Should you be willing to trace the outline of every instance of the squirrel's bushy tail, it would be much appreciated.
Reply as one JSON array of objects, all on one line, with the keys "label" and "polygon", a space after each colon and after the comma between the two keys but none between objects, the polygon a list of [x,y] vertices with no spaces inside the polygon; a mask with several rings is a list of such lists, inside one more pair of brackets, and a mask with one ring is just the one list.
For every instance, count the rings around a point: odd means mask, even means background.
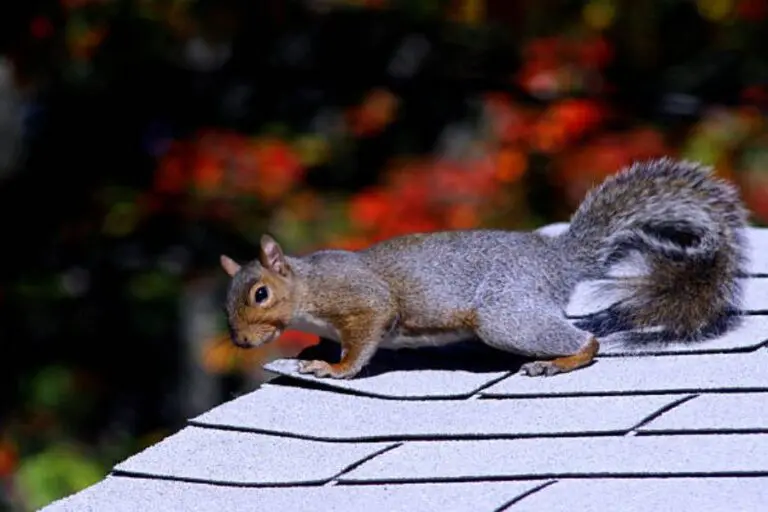
[{"label": "squirrel's bushy tail", "polygon": [[567,253],[577,261],[576,266],[581,272],[579,279],[604,277],[613,264],[623,261],[640,262],[639,275],[608,280],[608,286],[621,294],[622,300],[612,308],[633,328],[661,327],[679,339],[694,339],[741,307],[742,290],[738,278],[743,272],[746,259],[745,243],[746,211],[735,187],[713,176],[710,169],[693,163],[664,158],[635,164],[610,177],[589,193],[571,220],[570,228],[561,236]]}]

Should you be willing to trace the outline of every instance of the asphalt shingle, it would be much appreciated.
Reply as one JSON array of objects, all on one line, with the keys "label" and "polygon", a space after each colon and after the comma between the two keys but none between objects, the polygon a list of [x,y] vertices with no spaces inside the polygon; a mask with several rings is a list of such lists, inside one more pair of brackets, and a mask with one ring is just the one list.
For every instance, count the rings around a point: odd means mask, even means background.
[{"label": "asphalt shingle", "polygon": [[768,393],[732,393],[703,395],[681,405],[638,429],[642,433],[690,433],[707,432],[712,433],[735,432],[768,432]]},{"label": "asphalt shingle", "polygon": [[548,379],[534,379],[518,374],[509,377],[482,391],[481,396],[493,397],[570,396],[630,394],[685,393],[744,390],[757,390],[768,391],[768,350],[761,349],[754,353],[660,356],[651,357],[601,358],[586,371],[573,372]]},{"label": "asphalt shingle", "polygon": [[768,276],[768,258],[765,256],[768,255],[768,229],[762,228],[751,228],[747,230],[749,248],[748,255],[749,260],[748,273],[754,275]]},{"label": "asphalt shingle", "polygon": [[543,435],[560,435],[620,433],[627,432],[635,425],[681,398],[676,395],[629,397],[555,398],[548,400],[397,401],[344,395],[329,392],[279,386],[264,386],[259,392],[246,395],[195,418],[193,423],[214,427],[233,428],[327,440],[401,440],[417,438],[486,438]]},{"label": "asphalt shingle", "polygon": [[670,511],[679,512],[758,512],[765,509],[768,498],[768,478],[742,477],[738,478],[614,479],[598,479],[561,481],[532,494],[510,508],[511,512],[567,511],[592,512],[621,511],[626,512]]},{"label": "asphalt shingle", "polygon": [[[740,325],[719,337],[698,343],[627,344],[627,332],[601,336],[600,358],[587,368],[553,377],[526,377],[515,373],[523,360],[478,344],[418,350],[381,351],[359,376],[351,380],[320,379],[297,374],[295,361],[276,361],[269,368],[284,377],[194,418],[187,428],[117,465],[112,476],[85,491],[51,505],[46,511],[246,510],[415,511],[619,511],[672,510],[686,512],[763,511],[768,497],[768,278],[746,278],[746,314]],[[768,229],[750,229],[751,274],[768,276]],[[582,289],[573,297],[571,312],[590,311],[608,304],[590,304]],[[563,224],[545,227],[544,232],[563,230]]]},{"label": "asphalt shingle", "polygon": [[376,397],[410,399],[467,398],[483,387],[509,374],[505,371],[480,373],[458,370],[415,370],[406,372],[408,378],[403,378],[403,373],[384,372],[371,376],[364,374],[350,380],[331,380],[298,373],[296,360],[279,360],[269,364],[265,368],[274,373],[313,383],[345,390],[368,396]]},{"label": "asphalt shingle", "polygon": [[281,485],[290,484],[325,483],[347,468],[393,445],[377,443],[365,443],[340,445],[328,443],[213,429],[193,427],[188,427],[126,460],[115,467],[115,471],[124,474],[164,477],[213,483],[225,483],[245,485]]},{"label": "asphalt shingle", "polygon": [[438,509],[442,512],[484,511],[491,512],[501,509],[514,500],[547,483],[543,481],[447,484],[422,484],[385,486],[266,488],[249,488],[159,480],[149,480],[119,477],[109,477],[104,481],[46,510],[61,512],[207,512],[219,510],[230,512],[248,511],[331,512],[378,510],[389,512],[413,512]]},{"label": "asphalt shingle", "polygon": [[627,476],[758,475],[768,476],[768,436],[760,434],[721,435],[600,437],[432,442],[417,441],[404,444],[396,449],[382,454],[340,476],[339,481],[345,483],[457,481],[508,478],[542,478]]}]

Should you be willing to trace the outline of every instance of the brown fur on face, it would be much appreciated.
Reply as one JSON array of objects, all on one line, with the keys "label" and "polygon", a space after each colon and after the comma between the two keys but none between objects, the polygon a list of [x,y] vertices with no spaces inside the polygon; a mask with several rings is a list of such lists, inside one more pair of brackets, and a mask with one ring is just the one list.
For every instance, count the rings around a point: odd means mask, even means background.
[{"label": "brown fur on face", "polygon": [[[258,259],[243,266],[223,254],[220,259],[222,267],[232,279],[227,292],[226,311],[228,324],[233,343],[243,348],[257,347],[275,340],[280,336],[290,322],[293,315],[293,274],[279,245],[269,235],[264,235],[261,241]],[[260,295],[256,292],[263,287],[267,294]]]}]

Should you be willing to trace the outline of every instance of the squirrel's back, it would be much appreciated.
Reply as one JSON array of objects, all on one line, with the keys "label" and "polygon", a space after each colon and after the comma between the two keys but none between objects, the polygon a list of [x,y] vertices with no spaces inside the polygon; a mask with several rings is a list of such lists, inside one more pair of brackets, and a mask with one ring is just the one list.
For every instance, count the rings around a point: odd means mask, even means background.
[{"label": "squirrel's back", "polygon": [[[414,284],[421,289],[421,280],[438,281],[449,281],[466,286],[476,285],[490,273],[501,273],[512,279],[524,280],[529,276],[549,271],[562,261],[551,238],[536,233],[479,229],[410,234],[380,242],[358,253],[364,263],[378,274],[394,279],[401,278],[410,288]],[[541,264],[550,254],[558,260],[550,265]]]},{"label": "squirrel's back", "polygon": [[564,258],[553,239],[536,233],[489,230],[460,230],[408,235],[384,241],[359,252],[362,263],[388,282],[404,311],[415,312],[427,323],[476,308],[479,287],[492,281],[499,286],[515,290],[522,300],[528,300],[534,291],[542,302],[555,302],[564,307],[572,290],[551,285],[562,281],[556,274],[564,269]]}]

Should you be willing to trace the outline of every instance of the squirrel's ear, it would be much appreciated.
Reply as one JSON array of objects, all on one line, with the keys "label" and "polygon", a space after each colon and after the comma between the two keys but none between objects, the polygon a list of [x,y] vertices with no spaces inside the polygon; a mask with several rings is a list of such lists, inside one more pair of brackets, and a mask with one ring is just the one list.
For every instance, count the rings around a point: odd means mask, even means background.
[{"label": "squirrel's ear", "polygon": [[262,266],[271,270],[284,276],[288,274],[288,265],[283,252],[280,246],[273,238],[265,234],[261,237],[259,259]]},{"label": "squirrel's ear", "polygon": [[240,270],[241,266],[231,258],[225,255],[220,255],[220,262],[221,266],[226,273],[231,277],[232,277]]}]

